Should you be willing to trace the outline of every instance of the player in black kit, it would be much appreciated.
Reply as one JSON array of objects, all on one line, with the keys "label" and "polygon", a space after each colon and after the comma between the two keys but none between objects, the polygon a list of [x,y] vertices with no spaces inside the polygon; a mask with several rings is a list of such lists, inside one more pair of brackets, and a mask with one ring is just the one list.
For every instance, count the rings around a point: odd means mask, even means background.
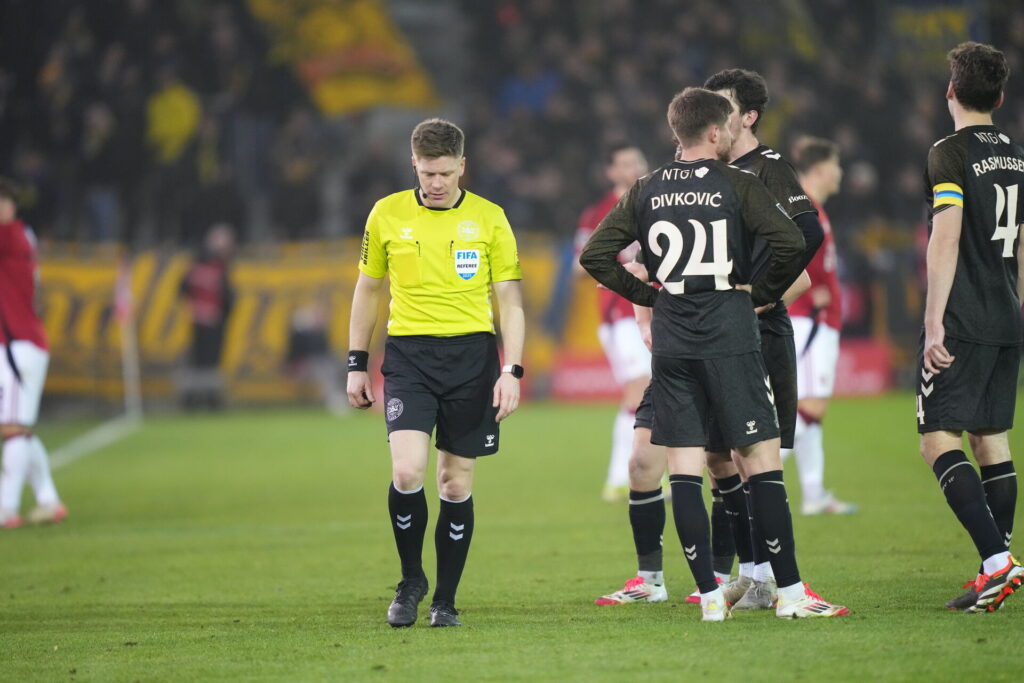
[{"label": "player in black kit", "polygon": [[[845,615],[850,610],[824,601],[800,581],[785,490],[774,474],[781,469],[778,425],[771,399],[771,388],[761,355],[754,307],[775,303],[800,273],[805,242],[796,226],[756,177],[725,164],[732,142],[727,123],[731,108],[727,99],[701,88],[689,88],[675,97],[668,109],[668,121],[683,151],[680,158],[638,181],[599,226],[582,251],[580,264],[603,285],[641,306],[653,307],[652,443],[667,446],[674,515],[681,543],[701,595],[702,619],[716,622],[729,616],[728,606],[712,570],[708,520],[702,498],[702,476],[709,418],[713,418],[727,443],[739,450],[750,478],[757,531],[771,543],[775,571],[781,585],[776,615],[791,618]],[[618,252],[638,239],[649,271],[663,289],[658,292],[628,272],[617,260]],[[759,278],[753,268],[756,237],[768,242],[769,264]]]},{"label": "player in black kit", "polygon": [[[733,107],[728,124],[734,139],[730,155],[731,164],[758,176],[804,234],[806,246],[801,262],[803,268],[810,262],[823,240],[824,234],[813,206],[801,186],[793,168],[782,155],[758,141],[756,133],[769,98],[766,82],[757,72],[743,69],[729,69],[717,73],[706,80],[705,87],[727,98]],[[746,474],[742,469],[743,461],[729,452],[735,446],[727,441],[713,422],[709,427],[708,469],[714,480],[730,520],[740,565],[738,577],[724,587],[726,597],[735,610],[768,609],[774,606],[777,589],[764,539],[750,532],[752,511]],[[780,300],[759,315],[761,352],[769,375],[779,421],[782,448],[792,448],[797,416],[796,354],[793,339],[793,329],[784,301]],[[766,262],[767,244],[760,240],[755,249],[755,262],[762,268]],[[787,298],[791,301],[801,292],[795,286]],[[777,479],[782,480],[781,467]]]},{"label": "player in black kit", "polygon": [[[1024,218],[1024,196],[1018,190],[1024,182],[1024,149],[993,125],[992,111],[1003,103],[1003,89],[1010,72],[1003,54],[991,46],[968,42],[950,50],[951,79],[946,94],[956,133],[934,144],[928,156],[925,178],[930,218],[930,235],[927,253],[927,295],[918,366],[917,420],[923,458],[934,471],[948,503],[973,540],[983,563],[967,592],[946,604],[950,608],[976,612],[995,611],[1024,581],[1024,567],[1009,553],[1017,488],[1006,431],[1012,427],[1022,335],[1021,304],[1023,281],[1018,219]],[[967,431],[972,452],[980,467],[980,478],[962,450],[962,434]]]},{"label": "player in black kit", "polygon": [[[765,541],[752,532],[749,486],[740,468],[742,460],[733,461],[729,450],[735,445],[726,442],[714,421],[709,426],[708,468],[713,478],[712,528],[716,575],[727,580],[733,560],[733,547],[740,560],[739,576],[724,586],[727,601],[738,610],[773,608],[777,590]],[[733,138],[728,157],[732,164],[758,176],[804,235],[805,247],[801,260],[801,270],[810,262],[825,237],[816,212],[801,186],[792,166],[778,153],[759,143],[755,134],[769,99],[766,83],[758,73],[742,69],[729,69],[711,76],[704,86],[727,98],[733,106],[727,126]],[[771,383],[780,427],[782,448],[792,448],[797,418],[796,357],[792,327],[784,301],[792,301],[810,286],[809,278],[802,274],[781,299],[760,309],[761,350]],[[599,597],[595,604],[624,604],[668,599],[663,586],[660,539],[664,528],[664,507],[660,488],[648,491],[631,489],[629,513],[639,567],[636,577],[627,581],[624,589]],[[659,450],[651,447],[648,438],[652,425],[652,389],[649,385],[636,412],[634,445],[630,460],[630,471],[659,472],[664,466]],[[765,240],[755,240],[754,267],[755,277],[767,266],[769,254]],[[635,314],[642,331],[650,322],[650,313],[638,307]],[[686,600],[696,600],[696,593]]]}]

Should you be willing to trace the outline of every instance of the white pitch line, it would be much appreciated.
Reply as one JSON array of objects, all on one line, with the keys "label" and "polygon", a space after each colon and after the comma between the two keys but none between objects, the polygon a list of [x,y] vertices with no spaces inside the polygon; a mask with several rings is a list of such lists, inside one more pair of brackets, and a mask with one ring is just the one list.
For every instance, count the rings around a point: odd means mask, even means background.
[{"label": "white pitch line", "polygon": [[106,422],[54,450],[50,456],[51,470],[57,470],[99,450],[113,444],[134,432],[142,425],[142,420],[136,416],[123,416]]}]

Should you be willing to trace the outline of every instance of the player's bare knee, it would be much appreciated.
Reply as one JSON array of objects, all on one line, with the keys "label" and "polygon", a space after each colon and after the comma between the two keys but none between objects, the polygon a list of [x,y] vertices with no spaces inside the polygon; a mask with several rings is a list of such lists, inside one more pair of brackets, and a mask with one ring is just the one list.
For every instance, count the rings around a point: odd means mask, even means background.
[{"label": "player's bare knee", "polygon": [[459,477],[445,479],[439,472],[438,481],[438,487],[439,495],[443,498],[450,501],[462,501],[470,495],[470,481]]},{"label": "player's bare knee", "polygon": [[658,460],[647,457],[641,452],[634,451],[628,463],[630,488],[639,491],[648,491],[659,487],[664,469],[664,463]]},{"label": "player's bare knee", "polygon": [[801,414],[815,422],[822,422],[827,412],[828,404],[826,399],[815,398],[799,400],[798,407]]},{"label": "player's bare knee", "polygon": [[27,437],[31,436],[32,432],[31,428],[27,426],[10,424],[8,425],[0,425],[0,439],[5,440],[17,437]]},{"label": "player's bare knee", "polygon": [[942,431],[936,431],[923,434],[920,441],[920,454],[930,468],[940,456],[947,452],[962,449],[962,432]]},{"label": "player's bare knee", "polygon": [[731,460],[717,462],[713,465],[709,460],[708,465],[708,471],[713,478],[718,481],[728,478],[739,473],[739,470]]},{"label": "player's bare knee", "polygon": [[424,471],[420,468],[396,463],[393,467],[393,481],[395,486],[398,490],[407,492],[415,490],[421,487],[424,482]]},{"label": "player's bare knee", "polygon": [[990,432],[969,433],[968,438],[972,453],[979,465],[985,466],[997,464],[1011,460],[1011,455],[1006,431]]},{"label": "player's bare knee", "polygon": [[739,471],[733,462],[729,453],[725,453],[707,452],[705,456],[708,472],[717,480],[722,480],[735,474]]}]

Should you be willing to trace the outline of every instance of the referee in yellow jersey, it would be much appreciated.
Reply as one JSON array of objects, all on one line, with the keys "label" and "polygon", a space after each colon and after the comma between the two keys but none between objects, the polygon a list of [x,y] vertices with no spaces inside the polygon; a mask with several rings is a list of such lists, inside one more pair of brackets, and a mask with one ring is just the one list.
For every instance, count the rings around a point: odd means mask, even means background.
[{"label": "referee in yellow jersey", "polygon": [[[430,612],[432,626],[459,626],[454,599],[473,534],[474,518],[471,494],[475,458],[498,452],[500,422],[518,407],[525,327],[516,241],[501,207],[458,187],[465,170],[464,133],[453,123],[435,118],[418,123],[411,136],[412,164],[418,177],[418,187],[379,199],[367,219],[351,313],[347,396],[354,407],[367,409],[375,400],[367,369],[369,344],[376,321],[384,275],[390,277],[390,313],[383,365],[385,413],[394,473],[388,496],[390,517],[403,573],[387,617],[392,627],[411,626],[429,586],[422,565],[422,548],[428,513],[423,487],[431,433],[437,427],[437,484],[441,500],[435,532],[437,576]],[[505,366],[500,366],[493,320],[492,287],[499,304]]]}]

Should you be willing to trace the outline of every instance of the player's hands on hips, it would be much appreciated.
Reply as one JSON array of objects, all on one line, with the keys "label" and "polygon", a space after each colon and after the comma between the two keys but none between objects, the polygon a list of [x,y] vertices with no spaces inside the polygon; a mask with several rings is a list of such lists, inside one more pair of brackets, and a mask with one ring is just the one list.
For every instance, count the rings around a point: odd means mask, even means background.
[{"label": "player's hands on hips", "polygon": [[364,371],[349,371],[347,377],[347,392],[350,403],[353,407],[360,409],[367,409],[374,403],[375,399],[373,392],[372,383],[368,373]]},{"label": "player's hands on hips", "polygon": [[624,264],[624,268],[637,278],[644,282],[649,282],[649,274],[644,264],[632,261]]},{"label": "player's hands on hips", "polygon": [[496,419],[498,423],[515,411],[518,407],[520,395],[520,380],[508,373],[502,373],[494,386],[492,407],[498,408]]},{"label": "player's hands on hips", "polygon": [[944,345],[944,326],[940,323],[934,325],[926,325],[923,359],[924,369],[933,374],[938,374],[943,370],[949,368],[955,359],[948,351]]},{"label": "player's hands on hips", "polygon": [[[765,305],[753,308],[756,315],[760,315],[772,309],[775,305],[773,302]],[[752,285],[746,284],[736,284],[734,289],[747,292],[749,295],[752,291]]]}]

